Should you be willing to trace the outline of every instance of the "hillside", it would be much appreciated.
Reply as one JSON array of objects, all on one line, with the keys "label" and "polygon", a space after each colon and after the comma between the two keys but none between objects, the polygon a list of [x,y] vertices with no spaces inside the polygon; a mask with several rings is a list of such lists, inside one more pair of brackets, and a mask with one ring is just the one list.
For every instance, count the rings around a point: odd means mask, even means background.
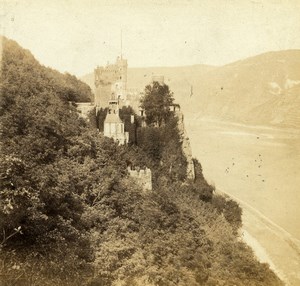
[{"label": "hillside", "polygon": [[[242,242],[238,232],[241,226],[241,209],[235,201],[215,194],[214,189],[204,180],[200,163],[195,159],[195,180],[189,180],[186,175],[187,161],[182,149],[182,138],[178,128],[178,118],[164,106],[160,108],[165,113],[159,127],[154,127],[156,118],[148,118],[149,124],[141,128],[141,118],[135,114],[136,143],[120,146],[110,138],[106,138],[80,117],[73,105],[69,104],[70,96],[77,86],[82,86],[74,98],[84,98],[87,87],[73,77],[72,85],[65,87],[65,75],[44,67],[37,62],[29,51],[24,50],[15,42],[4,39],[1,80],[0,187],[0,285],[87,286],[139,285],[144,286],[201,285],[208,286],[217,285],[282,286],[281,282],[266,264],[259,263],[248,246]],[[146,166],[151,169],[153,178],[153,191],[145,192],[135,179],[129,176],[128,166],[142,167]],[[133,110],[124,108],[123,115],[130,118]],[[152,108],[151,103],[147,105],[148,110]],[[149,89],[149,99],[153,94]],[[160,99],[165,100],[163,92]]]},{"label": "hillside", "polygon": [[194,83],[194,95],[188,103],[181,99],[186,109],[198,116],[204,116],[215,117],[227,120],[264,125],[276,124],[275,125],[295,127],[300,126],[300,116],[299,112],[300,106],[300,50],[290,50],[292,51],[272,52],[268,53],[220,67],[208,73],[203,76],[199,76],[198,81]]},{"label": "hillside", "polygon": [[[176,100],[180,103],[185,113],[194,118],[203,117],[260,125],[272,125],[294,127],[300,127],[300,50],[287,50],[289,51],[270,52],[219,67],[214,67],[199,65],[187,67],[161,68],[129,68],[128,79],[129,87],[136,87],[140,88],[150,80],[152,74],[160,74],[165,75],[165,82],[172,86]],[[92,75],[82,78],[93,88]],[[193,90],[191,95],[191,85]]]},{"label": "hillside", "polygon": [[[1,49],[2,53],[1,64],[1,99],[10,101],[14,98],[20,95],[24,97],[27,97],[35,94],[47,92],[55,92],[62,100],[67,101],[83,102],[90,101],[92,97],[91,90],[88,85],[84,83],[69,73],[62,74],[55,70],[41,65],[38,62],[30,52],[30,50],[20,49],[17,43],[0,35]],[[21,61],[23,65],[19,65]]]}]

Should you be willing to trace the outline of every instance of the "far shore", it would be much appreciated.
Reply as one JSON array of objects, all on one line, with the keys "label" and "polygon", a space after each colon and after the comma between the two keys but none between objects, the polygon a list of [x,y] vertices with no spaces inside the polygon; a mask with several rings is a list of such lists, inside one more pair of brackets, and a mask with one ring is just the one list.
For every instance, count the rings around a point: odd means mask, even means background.
[{"label": "far shore", "polygon": [[243,226],[241,232],[241,239],[250,246],[258,260],[263,263],[268,263],[270,267],[283,282],[288,286],[295,286],[300,285],[300,273],[298,274],[300,267],[300,241],[294,237],[284,229],[277,225],[258,211],[248,204],[222,190],[218,190],[215,192],[231,198],[239,203],[243,211],[242,220],[243,218]]},{"label": "far shore", "polygon": [[244,123],[242,122],[228,121],[210,117],[202,117],[195,114],[190,114],[192,115],[186,116],[185,120],[186,124],[190,124],[190,120],[192,123],[192,125],[197,125],[197,121],[199,124],[203,124],[203,122],[213,123],[222,125],[245,128],[249,130],[257,130],[274,131],[278,131],[289,134],[294,135],[300,135],[300,131],[299,128],[289,126],[271,125],[262,125],[256,124],[258,125]]}]

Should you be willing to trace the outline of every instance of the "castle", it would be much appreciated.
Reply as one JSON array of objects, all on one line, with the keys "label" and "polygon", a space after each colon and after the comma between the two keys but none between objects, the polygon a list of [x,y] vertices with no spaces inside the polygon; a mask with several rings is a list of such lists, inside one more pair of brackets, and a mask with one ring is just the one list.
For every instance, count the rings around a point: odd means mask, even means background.
[{"label": "castle", "polygon": [[[142,93],[136,90],[127,90],[127,73],[128,65],[127,60],[121,56],[116,59],[115,64],[108,64],[105,66],[97,66],[94,71],[95,89],[95,96],[94,103],[82,103],[77,106],[81,110],[83,117],[91,108],[96,108],[96,112],[101,109],[108,109],[104,122],[104,136],[112,138],[116,142],[121,145],[127,144],[129,141],[129,133],[125,131],[125,126],[119,115],[119,109],[123,106],[130,106],[143,117],[144,116],[143,111],[139,109],[139,104]],[[182,140],[182,144],[183,152],[187,160],[187,176],[190,180],[195,178],[194,165],[191,152],[190,143],[185,131],[182,112],[180,114],[180,106],[176,104],[169,107],[172,112],[178,117],[178,126]],[[131,177],[135,178],[138,184],[142,186],[143,190],[152,190],[152,177],[151,170],[147,168],[142,170],[129,168],[128,171]],[[164,84],[164,76],[153,76],[152,81],[159,82],[160,84]],[[131,118],[131,124],[134,120],[133,116]]]},{"label": "castle", "polygon": [[110,100],[119,100],[119,102],[125,105],[127,97],[126,91],[127,87],[127,66],[128,68],[127,60],[122,57],[118,57],[115,64],[108,64],[104,67],[98,67],[94,70],[95,82],[95,103],[96,109],[106,108]]},{"label": "castle", "polygon": [[104,123],[104,136],[112,138],[121,145],[125,144],[129,142],[129,137],[128,132],[125,132],[124,125],[119,116],[119,109],[124,106],[131,106],[137,113],[139,108],[139,104],[142,93],[136,90],[127,90],[127,69],[128,67],[127,60],[121,56],[116,59],[115,64],[108,64],[105,66],[99,66],[94,70],[95,90],[95,96],[94,105],[96,108],[96,113],[101,109],[109,108]]},{"label": "castle", "polygon": [[116,60],[115,64],[108,64],[105,66],[97,66],[94,70],[95,95],[94,104],[97,110],[108,107],[108,102],[111,100],[118,100],[120,107],[125,106],[131,106],[136,112],[138,111],[140,99],[142,95],[142,91],[132,88],[128,90],[127,83],[127,72],[128,66],[127,59],[125,59],[120,55]]}]

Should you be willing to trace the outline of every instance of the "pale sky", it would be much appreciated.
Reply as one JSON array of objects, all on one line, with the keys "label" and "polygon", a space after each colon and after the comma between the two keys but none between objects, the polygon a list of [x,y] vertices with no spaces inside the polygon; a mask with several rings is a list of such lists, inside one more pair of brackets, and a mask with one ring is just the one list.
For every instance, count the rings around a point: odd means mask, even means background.
[{"label": "pale sky", "polygon": [[114,62],[121,50],[120,46],[121,30],[123,35],[123,56],[128,59],[129,67],[164,66],[177,66],[198,64],[221,65],[269,51],[291,49],[300,49],[300,0],[201,0],[197,1],[189,0],[119,0],[0,0],[0,33],[11,39],[15,40],[23,47],[30,50],[40,63],[63,72],[67,71],[78,76],[91,72],[98,65],[104,65],[108,62]]}]

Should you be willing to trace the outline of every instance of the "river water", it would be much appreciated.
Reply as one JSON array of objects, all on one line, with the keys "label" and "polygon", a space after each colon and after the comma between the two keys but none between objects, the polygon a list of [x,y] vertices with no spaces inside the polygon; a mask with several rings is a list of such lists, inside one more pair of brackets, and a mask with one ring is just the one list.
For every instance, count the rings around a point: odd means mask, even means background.
[{"label": "river water", "polygon": [[185,119],[185,126],[191,142],[193,154],[202,164],[204,175],[209,182],[215,185],[217,189],[223,190],[245,202],[260,212],[269,219],[292,235],[296,239],[300,240],[300,131],[293,129],[283,129],[259,126],[251,126],[226,122],[221,122],[190,117]]}]

